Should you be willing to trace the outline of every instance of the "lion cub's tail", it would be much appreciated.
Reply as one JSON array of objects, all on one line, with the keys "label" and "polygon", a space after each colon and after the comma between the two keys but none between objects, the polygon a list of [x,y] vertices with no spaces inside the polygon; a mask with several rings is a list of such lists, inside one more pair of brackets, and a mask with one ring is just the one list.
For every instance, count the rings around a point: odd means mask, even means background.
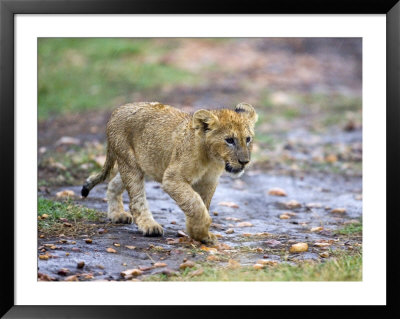
[{"label": "lion cub's tail", "polygon": [[97,185],[98,184],[104,181],[109,175],[114,166],[116,160],[113,154],[108,147],[107,150],[106,160],[101,171],[98,174],[92,175],[88,178],[87,179],[82,188],[81,193],[82,197],[87,197],[91,189]]}]

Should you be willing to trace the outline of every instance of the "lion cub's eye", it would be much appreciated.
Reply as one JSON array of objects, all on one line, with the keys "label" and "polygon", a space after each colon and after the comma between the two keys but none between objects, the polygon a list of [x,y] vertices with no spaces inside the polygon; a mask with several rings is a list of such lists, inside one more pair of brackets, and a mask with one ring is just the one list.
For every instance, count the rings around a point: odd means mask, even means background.
[{"label": "lion cub's eye", "polygon": [[225,139],[226,143],[227,143],[231,145],[234,145],[235,143],[233,138],[227,138]]},{"label": "lion cub's eye", "polygon": [[251,139],[252,138],[248,137],[246,139],[246,143],[250,143]]}]

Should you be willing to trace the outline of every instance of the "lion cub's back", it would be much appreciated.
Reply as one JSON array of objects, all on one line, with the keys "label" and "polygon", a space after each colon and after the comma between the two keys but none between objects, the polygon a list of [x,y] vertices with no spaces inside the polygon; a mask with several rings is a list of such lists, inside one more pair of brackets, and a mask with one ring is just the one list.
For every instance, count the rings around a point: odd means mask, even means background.
[{"label": "lion cub's back", "polygon": [[174,144],[174,132],[181,127],[183,128],[189,119],[189,114],[183,112],[171,106],[162,104],[157,102],[144,103],[132,104],[131,109],[134,113],[130,121],[130,126],[132,130],[131,138],[135,155],[137,160],[143,171],[157,180],[161,180],[164,171],[169,163]]}]

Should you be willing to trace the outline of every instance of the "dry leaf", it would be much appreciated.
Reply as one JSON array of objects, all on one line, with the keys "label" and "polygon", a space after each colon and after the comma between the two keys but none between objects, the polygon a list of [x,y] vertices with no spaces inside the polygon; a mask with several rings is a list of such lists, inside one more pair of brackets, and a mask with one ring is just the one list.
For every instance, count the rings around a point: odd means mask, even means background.
[{"label": "dry leaf", "polygon": [[291,246],[289,251],[292,253],[303,252],[307,251],[308,249],[308,244],[306,243],[299,243],[295,244]]},{"label": "dry leaf", "polygon": [[285,203],[285,206],[290,209],[298,208],[302,206],[301,205],[298,201],[294,200],[290,200],[290,201]]},{"label": "dry leaf", "polygon": [[181,269],[191,268],[195,266],[195,263],[192,261],[187,261],[183,263],[178,267]]},{"label": "dry leaf", "polygon": [[261,259],[257,261],[257,264],[265,265],[274,266],[278,264],[278,262],[274,260],[267,260]]},{"label": "dry leaf", "polygon": [[274,196],[287,196],[286,192],[283,189],[279,188],[273,188],[268,191],[268,193],[269,195]]},{"label": "dry leaf", "polygon": [[56,195],[57,198],[73,197],[75,196],[75,192],[72,190],[62,190],[64,191],[57,192]]},{"label": "dry leaf", "polygon": [[129,279],[129,277],[136,276],[138,276],[142,274],[143,272],[142,270],[136,269],[129,269],[121,272],[121,276],[127,279]]},{"label": "dry leaf", "polygon": [[344,208],[336,208],[334,209],[333,209],[329,212],[333,213],[337,213],[341,214],[346,213],[347,210]]},{"label": "dry leaf", "polygon": [[157,268],[166,267],[168,265],[165,263],[158,262],[153,265],[156,269]]},{"label": "dry leaf", "polygon": [[236,226],[239,227],[251,227],[254,225],[249,222],[240,222],[242,223],[237,223]]},{"label": "dry leaf", "polygon": [[226,234],[230,234],[234,233],[234,229],[230,228],[225,231]]},{"label": "dry leaf", "polygon": [[329,253],[327,252],[323,252],[318,255],[323,258],[328,258],[329,257]]},{"label": "dry leaf", "polygon": [[47,255],[39,255],[39,259],[42,260],[48,260],[49,258],[49,256]]},{"label": "dry leaf", "polygon": [[106,251],[109,253],[116,253],[117,251],[115,249],[111,248],[107,248]]},{"label": "dry leaf", "polygon": [[219,202],[221,203],[217,203],[219,204],[217,205],[224,206],[232,208],[239,208],[239,205],[233,202]]},{"label": "dry leaf", "polygon": [[258,264],[254,264],[253,267],[254,269],[259,270],[264,268],[264,265],[260,264],[256,263]]},{"label": "dry leaf", "polygon": [[330,243],[324,242],[318,242],[314,243],[314,246],[319,247],[326,247],[331,245]]},{"label": "dry leaf", "polygon": [[290,219],[290,216],[286,215],[287,214],[283,214],[278,217],[281,219]]},{"label": "dry leaf", "polygon": [[132,250],[136,248],[137,247],[133,246],[126,245],[125,247],[128,249]]},{"label": "dry leaf", "polygon": [[318,232],[323,230],[325,228],[321,227],[313,227],[313,229],[312,227],[310,231],[313,232]]},{"label": "dry leaf", "polygon": [[203,268],[199,268],[201,269],[198,269],[194,271],[189,274],[190,277],[199,276],[203,274],[204,272]]}]

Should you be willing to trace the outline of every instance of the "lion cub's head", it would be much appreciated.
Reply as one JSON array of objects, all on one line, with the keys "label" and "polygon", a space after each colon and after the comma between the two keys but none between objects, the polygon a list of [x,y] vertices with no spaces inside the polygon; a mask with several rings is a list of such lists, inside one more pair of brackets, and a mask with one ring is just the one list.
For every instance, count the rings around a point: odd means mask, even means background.
[{"label": "lion cub's head", "polygon": [[210,111],[206,110],[199,110],[194,113],[193,118],[193,127],[195,128],[197,136],[203,140],[206,145],[208,156],[212,159],[219,161],[225,165],[225,170],[233,176],[238,178],[244,172],[245,166],[249,163],[252,149],[254,134],[254,125],[258,117],[254,109],[250,104],[241,103],[236,106],[234,110],[226,110],[228,109]]}]

